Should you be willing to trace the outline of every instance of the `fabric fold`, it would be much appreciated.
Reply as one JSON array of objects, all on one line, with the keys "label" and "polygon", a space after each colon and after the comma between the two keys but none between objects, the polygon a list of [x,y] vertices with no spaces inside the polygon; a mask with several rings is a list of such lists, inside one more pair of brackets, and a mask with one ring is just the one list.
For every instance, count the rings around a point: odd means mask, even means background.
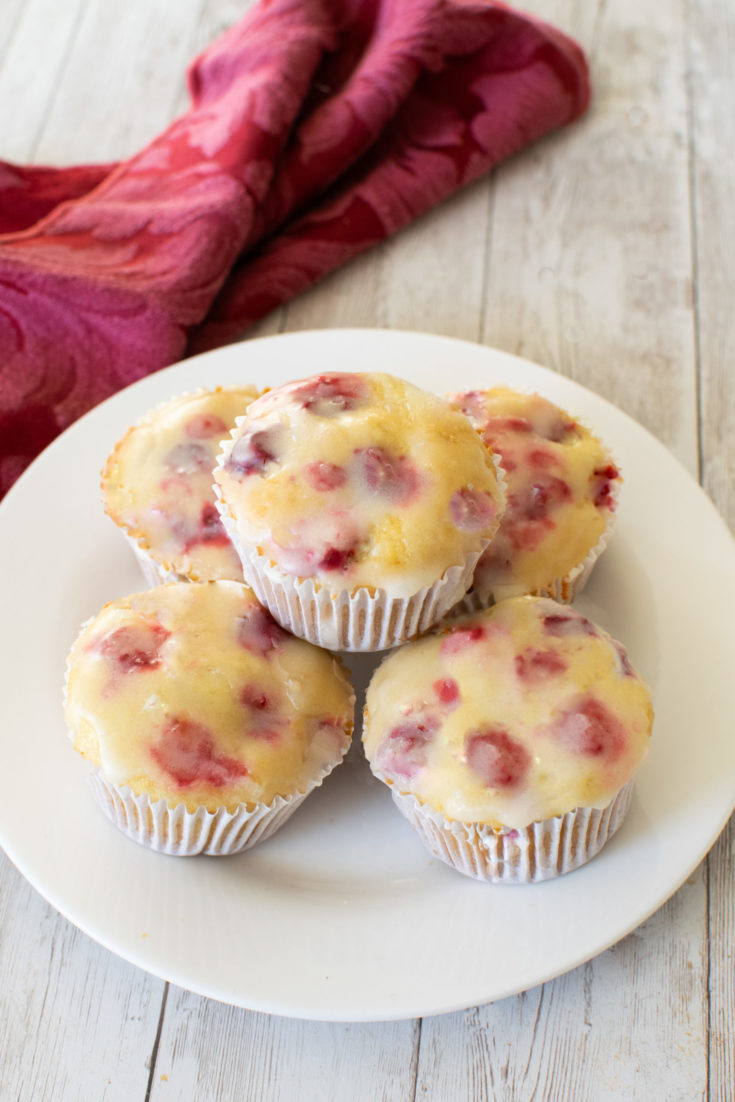
[{"label": "fabric fold", "polygon": [[241,337],[252,323],[537,138],[579,116],[589,103],[586,60],[577,46],[558,31],[500,4],[469,0],[262,0],[192,64],[189,74],[191,108],[137,155],[119,164],[58,169],[0,164],[0,493],[8,487],[41,448],[84,411],[123,386],[182,357]]}]

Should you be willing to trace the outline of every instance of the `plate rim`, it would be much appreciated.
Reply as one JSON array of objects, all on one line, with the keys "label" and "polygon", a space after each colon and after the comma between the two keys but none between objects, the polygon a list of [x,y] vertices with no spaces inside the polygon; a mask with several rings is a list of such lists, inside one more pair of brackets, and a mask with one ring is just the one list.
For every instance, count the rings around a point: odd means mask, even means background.
[{"label": "plate rim", "polygon": [[[181,372],[182,367],[196,371],[201,364],[230,356],[245,347],[285,345],[303,342],[360,339],[427,341],[433,344],[462,345],[487,358],[488,363],[495,357],[511,366],[516,363],[560,381],[565,389],[580,392],[607,406],[616,419],[625,421],[666,459],[676,465],[691,489],[699,492],[701,505],[710,510],[710,520],[718,523],[730,546],[735,567],[735,542],[724,520],[703,488],[677,458],[647,429],[607,399],[574,380],[540,364],[487,345],[455,337],[401,329],[339,327],[330,329],[311,329],[252,338],[181,361],[136,381],[97,405],[70,426],[38,456],[10,490],[0,505],[0,532],[7,512],[15,508],[14,502],[26,494],[25,486],[38,476],[34,472],[52,461],[55,450],[71,447],[78,434],[85,435],[103,415],[100,411],[121,407],[121,397],[147,393]],[[479,1004],[462,1000],[430,1007],[386,1008],[377,1016],[373,1011],[364,1015],[309,1013],[308,1005],[299,1011],[284,1008],[276,1000],[271,1005],[231,999],[199,988],[187,980],[160,969],[143,953],[123,952],[115,939],[105,938],[49,895],[7,836],[0,814],[0,842],[13,863],[39,894],[70,922],[111,952],[164,981],[170,981],[207,997],[268,1013],[324,1021],[362,1021],[395,1020],[446,1013]],[[705,857],[727,823],[735,805],[735,785],[729,810],[723,811],[720,822],[713,825],[702,853],[691,866],[684,868],[675,884],[643,913],[636,913],[626,927],[604,946],[583,952],[560,970],[553,966],[531,984],[500,991],[480,1001],[495,1001],[564,974],[598,955],[643,923],[670,898]]]}]

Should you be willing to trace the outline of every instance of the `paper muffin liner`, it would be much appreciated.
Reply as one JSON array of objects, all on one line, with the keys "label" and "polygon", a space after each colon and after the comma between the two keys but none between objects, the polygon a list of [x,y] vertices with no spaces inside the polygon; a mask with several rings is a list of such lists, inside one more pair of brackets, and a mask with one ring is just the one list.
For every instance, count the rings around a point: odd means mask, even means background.
[{"label": "paper muffin liner", "polygon": [[127,786],[113,785],[97,769],[90,777],[90,785],[97,801],[109,819],[129,838],[158,852],[175,856],[213,855],[224,856],[240,853],[273,835],[290,817],[323,778],[303,791],[287,797],[277,796],[270,804],[240,805],[233,810],[222,807],[213,812],[201,807],[192,813],[181,803],[171,808],[165,799],[153,800],[145,794],[136,794]]},{"label": "paper muffin liner", "polygon": [[[259,600],[283,628],[315,645],[329,649],[353,652],[373,652],[392,648],[426,632],[456,606],[471,584],[477,562],[491,541],[490,537],[479,540],[478,548],[467,555],[463,563],[448,567],[438,580],[407,597],[395,597],[383,588],[360,588],[336,592],[311,578],[299,578],[284,571],[271,559],[241,539],[229,507],[222,497],[219,485],[214,483],[216,503],[225,530],[240,559],[245,581],[253,590]],[[500,495],[496,531],[505,506],[506,484],[502,467],[497,456],[493,457]],[[224,449],[217,459],[221,465],[226,456]],[[225,450],[231,441],[227,440],[221,444]],[[243,418],[238,418],[234,432]]]},{"label": "paper muffin liner", "polygon": [[124,525],[118,524],[120,529],[133,552],[144,577],[149,586],[153,587],[157,585],[173,582],[192,582],[200,579],[175,571],[172,567],[159,561],[153,556],[144,540],[135,537]]},{"label": "paper muffin liner", "polygon": [[327,649],[358,652],[377,651],[391,648],[428,630],[452,608],[469,584],[481,552],[470,554],[462,565],[449,567],[438,581],[407,598],[393,597],[383,589],[369,590],[365,588],[333,594],[327,585],[321,585],[310,578],[300,579],[286,573],[267,557],[241,543],[231,521],[224,516],[224,523],[241,559],[245,580],[278,623],[287,630],[313,644]]},{"label": "paper muffin liner", "polygon": [[487,824],[465,823],[447,819],[412,795],[391,789],[393,800],[431,853],[463,874],[475,879],[495,884],[530,884],[552,879],[578,868],[593,858],[620,827],[628,811],[632,799],[633,781],[629,781],[604,809],[579,807],[563,815],[535,822],[524,828],[497,830]]}]

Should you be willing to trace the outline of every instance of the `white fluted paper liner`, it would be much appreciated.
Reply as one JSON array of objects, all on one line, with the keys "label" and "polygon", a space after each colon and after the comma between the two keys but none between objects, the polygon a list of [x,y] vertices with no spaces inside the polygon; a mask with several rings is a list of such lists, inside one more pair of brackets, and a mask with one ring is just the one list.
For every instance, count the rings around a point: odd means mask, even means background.
[{"label": "white fluted paper liner", "polygon": [[460,872],[475,879],[496,884],[525,884],[545,881],[577,869],[595,856],[620,827],[630,806],[633,784],[630,780],[604,809],[579,807],[563,815],[535,822],[523,829],[498,831],[485,824],[467,824],[447,819],[409,794],[391,790],[395,804],[410,823],[430,852]]},{"label": "white fluted paper liner", "polygon": [[[243,542],[227,503],[223,500],[219,484],[215,482],[214,487],[217,507],[225,530],[240,559],[245,582],[251,587],[259,600],[283,628],[315,645],[332,650],[355,652],[373,652],[392,648],[428,631],[456,606],[471,584],[477,562],[491,540],[486,538],[479,541],[480,547],[466,556],[464,563],[450,566],[438,580],[406,598],[395,597],[382,588],[361,588],[333,593],[328,586],[307,578],[298,578],[286,572],[256,548]],[[498,457],[493,457],[500,492],[500,500],[495,530],[500,522],[506,499],[506,482]],[[230,443],[244,418],[238,418],[229,439],[223,442],[217,465],[224,464]]]},{"label": "white fluted paper liner", "polygon": [[231,855],[244,851],[274,834],[299,807],[316,785],[288,797],[276,796],[271,804],[241,805],[232,812],[222,807],[213,813],[202,807],[191,813],[182,803],[170,808],[165,798],[153,801],[145,794],[135,794],[129,787],[112,785],[98,770],[90,775],[90,784],[95,797],[109,819],[131,839],[158,852],[176,856],[192,856],[202,854],[217,856]]},{"label": "white fluted paper liner", "polygon": [[133,552],[140,568],[147,583],[151,587],[172,582],[184,582],[192,580],[189,576],[178,572],[155,559],[141,540],[132,535],[123,525],[119,526]]},{"label": "white fluted paper liner", "polygon": [[327,586],[316,583],[311,578],[299,579],[284,572],[266,556],[240,542],[231,520],[224,513],[223,521],[241,559],[245,580],[281,626],[311,643],[332,650],[355,651],[376,651],[391,648],[426,631],[444,616],[466,590],[481,552],[470,554],[463,565],[449,568],[438,581],[407,598],[395,598],[381,589],[370,591],[364,588],[332,594]]}]

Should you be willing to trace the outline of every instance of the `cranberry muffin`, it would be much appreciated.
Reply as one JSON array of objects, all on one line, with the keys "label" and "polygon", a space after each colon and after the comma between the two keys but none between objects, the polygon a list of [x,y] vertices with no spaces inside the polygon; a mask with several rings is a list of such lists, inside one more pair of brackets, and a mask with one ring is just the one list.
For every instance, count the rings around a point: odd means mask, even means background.
[{"label": "cranberry muffin", "polygon": [[492,457],[466,418],[442,399],[391,375],[376,373],[340,373],[292,381],[265,394],[239,419],[214,474],[222,518],[242,561],[245,578],[281,625],[311,641],[334,649],[374,650],[392,646],[429,628],[464,595],[478,559],[496,531],[504,505],[504,490]]},{"label": "cranberry muffin", "polygon": [[350,744],[355,696],[341,664],[331,655],[282,631],[244,583],[218,581],[207,583],[171,583],[108,604],[83,629],[72,648],[67,665],[65,713],[74,748],[93,764],[92,788],[105,813],[130,837],[155,849],[179,855],[236,853],[272,834],[340,761]]},{"label": "cranberry muffin", "polygon": [[646,756],[653,716],[648,689],[632,667],[622,645],[575,610],[546,598],[527,596],[509,599],[453,623],[447,630],[404,645],[386,658],[376,671],[367,690],[363,742],[372,771],[389,786],[397,804],[433,853],[467,875],[497,883],[517,883],[548,879],[578,867],[596,854],[622,823],[630,802],[633,774]]}]

